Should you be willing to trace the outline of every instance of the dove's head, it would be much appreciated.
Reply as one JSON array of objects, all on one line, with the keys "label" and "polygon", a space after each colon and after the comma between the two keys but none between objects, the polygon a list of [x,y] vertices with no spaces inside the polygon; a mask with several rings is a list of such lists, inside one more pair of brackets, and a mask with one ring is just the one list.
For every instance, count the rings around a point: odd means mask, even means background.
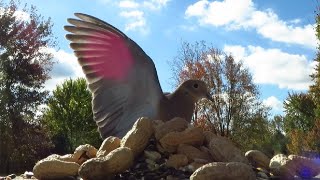
[{"label": "dove's head", "polygon": [[209,93],[206,83],[200,80],[188,80],[184,82],[180,85],[180,87],[183,91],[186,96],[191,97],[194,102],[196,102],[201,99],[204,98],[206,98],[212,101],[212,99]]}]

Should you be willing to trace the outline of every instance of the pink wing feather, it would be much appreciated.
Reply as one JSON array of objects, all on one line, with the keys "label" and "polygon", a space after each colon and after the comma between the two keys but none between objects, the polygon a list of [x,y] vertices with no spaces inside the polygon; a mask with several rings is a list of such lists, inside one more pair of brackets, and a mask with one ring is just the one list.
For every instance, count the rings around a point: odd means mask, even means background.
[{"label": "pink wing feather", "polygon": [[139,46],[119,30],[107,23],[91,16],[77,13],[75,15],[81,19],[67,19],[74,26],[65,26],[66,30],[72,33],[65,36],[71,41],[70,45],[73,49],[84,72],[88,81],[89,88],[93,94],[93,109],[94,119],[98,126],[101,136],[105,138],[111,135],[122,137],[139,117],[146,116],[151,118],[155,117],[158,113],[157,107],[160,100],[163,96],[153,61],[147,56]]}]

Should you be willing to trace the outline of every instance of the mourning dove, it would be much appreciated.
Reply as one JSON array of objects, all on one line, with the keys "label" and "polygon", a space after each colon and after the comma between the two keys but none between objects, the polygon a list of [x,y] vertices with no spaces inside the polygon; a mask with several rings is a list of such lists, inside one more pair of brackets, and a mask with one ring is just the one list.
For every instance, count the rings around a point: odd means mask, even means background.
[{"label": "mourning dove", "polygon": [[148,117],[152,119],[159,119],[166,121],[176,117],[181,117],[190,122],[196,102],[202,98],[210,98],[206,85],[203,81],[197,80],[188,80],[184,82],[171,94],[163,94],[162,90],[160,86],[155,66],[151,58],[132,40],[119,30],[111,25],[101,20],[89,15],[78,13],[74,15],[80,19],[67,19],[72,26],[64,26],[65,30],[71,33],[66,35],[66,38],[71,41],[70,45],[76,55],[86,77],[89,89],[93,95],[92,103],[94,119],[98,127],[100,134],[103,139],[109,136],[123,137],[139,117]]}]

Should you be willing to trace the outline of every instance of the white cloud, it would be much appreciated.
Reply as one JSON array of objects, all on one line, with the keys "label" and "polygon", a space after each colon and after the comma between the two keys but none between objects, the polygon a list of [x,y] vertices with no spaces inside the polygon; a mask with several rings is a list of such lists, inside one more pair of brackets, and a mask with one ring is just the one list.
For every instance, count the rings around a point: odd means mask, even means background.
[{"label": "white cloud", "polygon": [[120,16],[127,18],[136,18],[138,19],[143,18],[144,13],[141,11],[137,10],[133,10],[131,11],[122,11],[120,14]]},{"label": "white cloud", "polygon": [[195,17],[199,16],[201,17],[206,15],[206,11],[205,10],[209,3],[207,0],[201,0],[189,6],[188,7],[186,11],[185,10],[185,15],[188,17],[197,16]]},{"label": "white cloud", "polygon": [[135,30],[139,31],[143,34],[147,34],[148,32],[148,30],[145,17],[144,16],[144,12],[139,10],[131,10],[129,11],[124,11],[120,12],[120,16],[127,18],[129,22],[125,25],[125,31],[135,31]]},{"label": "white cloud", "polygon": [[297,18],[297,19],[290,20],[289,23],[296,24],[297,24],[301,23],[301,19]]},{"label": "white cloud", "polygon": [[315,49],[317,45],[317,39],[314,32],[314,24],[309,24],[299,27],[300,19],[294,19],[287,22],[280,19],[276,13],[269,9],[263,11],[257,10],[252,0],[231,0],[215,1],[201,0],[187,7],[184,15],[188,18],[194,17],[198,19],[200,25],[211,25],[216,27],[221,26],[225,27],[230,30],[243,29],[254,29],[259,34],[266,38],[279,42],[302,45],[306,47]]},{"label": "white cloud", "polygon": [[14,14],[15,17],[20,20],[25,21],[30,21],[30,15],[28,13],[21,11],[16,11]]},{"label": "white cloud", "polygon": [[112,0],[99,0],[97,1],[103,4],[107,4],[105,5],[112,3]]},{"label": "white cloud", "polygon": [[315,62],[309,62],[304,55],[295,54],[291,54],[284,52],[279,49],[265,49],[261,47],[257,46],[249,46],[245,47],[239,46],[232,46],[226,45],[223,51],[231,53],[235,56],[236,59],[242,59],[245,65],[249,68],[253,75],[253,79],[255,83],[262,84],[271,84],[276,85],[280,88],[283,88],[295,90],[306,90],[312,82],[309,76],[313,71],[315,66]]},{"label": "white cloud", "polygon": [[160,10],[167,5],[167,3],[171,0],[145,0],[147,1],[143,1],[143,6],[151,10]]},{"label": "white cloud", "polygon": [[122,0],[124,1],[120,1],[118,5],[120,8],[138,8],[139,6],[140,5],[136,2],[131,0]]},{"label": "white cloud", "polygon": [[56,86],[58,85],[61,85],[65,80],[69,78],[69,77],[60,78],[56,77],[51,77],[51,79],[47,80],[45,84],[45,89],[49,91],[50,92],[52,92],[55,88],[56,90]]},{"label": "white cloud", "polygon": [[279,113],[284,111],[283,104],[281,101],[274,96],[271,96],[267,98],[268,99],[263,100],[263,104],[271,108],[272,108],[272,110]]},{"label": "white cloud", "polygon": [[315,35],[314,29],[314,25],[309,24],[302,26],[295,26],[295,24],[290,24],[290,22],[286,22],[279,19],[277,15],[270,10],[264,12],[260,11],[256,11],[252,14],[252,18],[243,25],[255,28],[257,32],[263,36],[263,37],[268,38],[274,41],[282,42],[287,43],[292,43],[306,46],[310,48],[315,48],[317,45],[317,39]]},{"label": "white cloud", "polygon": [[225,45],[224,47],[224,51],[228,53],[231,53],[233,57],[234,57],[236,61],[242,60],[246,55],[246,51],[245,47],[239,45],[235,45],[229,46],[230,45]]},{"label": "white cloud", "polygon": [[193,25],[180,25],[179,27],[184,30],[189,31],[195,31],[197,28],[197,26]]},{"label": "white cloud", "polygon": [[[30,21],[30,14],[29,14],[26,12],[20,10],[16,10],[14,14],[14,15],[18,20],[25,21]],[[5,9],[1,7],[0,8],[0,15],[4,13]]]},{"label": "white cloud", "polygon": [[120,12],[120,16],[126,18],[128,22],[125,26],[125,31],[138,31],[143,34],[147,34],[149,33],[149,29],[146,16],[145,13],[147,11],[159,11],[167,5],[167,3],[171,0],[146,0],[142,1],[130,0],[123,0],[119,1],[118,6],[121,10]]},{"label": "white cloud", "polygon": [[45,49],[45,51],[48,51],[54,55],[54,59],[52,59],[56,62],[53,66],[53,68],[50,73],[51,79],[50,79],[46,82],[45,87],[46,89],[51,91],[51,90],[55,89],[57,84],[61,84],[64,80],[71,78],[84,77],[84,73],[82,71],[81,67],[78,63],[76,58],[73,54],[65,52],[66,51],[60,50],[56,51],[56,50],[52,48],[47,48],[49,49]]},{"label": "white cloud", "polygon": [[238,23],[243,21],[247,18],[249,18],[249,12],[253,11],[253,3],[249,0],[225,0],[221,2],[219,1],[215,1],[211,2],[206,0],[201,0],[192,5],[190,5],[187,9],[185,13],[187,17],[191,17],[194,16],[199,17],[199,19],[200,23],[213,25],[216,26],[220,26],[230,24],[238,24]]}]

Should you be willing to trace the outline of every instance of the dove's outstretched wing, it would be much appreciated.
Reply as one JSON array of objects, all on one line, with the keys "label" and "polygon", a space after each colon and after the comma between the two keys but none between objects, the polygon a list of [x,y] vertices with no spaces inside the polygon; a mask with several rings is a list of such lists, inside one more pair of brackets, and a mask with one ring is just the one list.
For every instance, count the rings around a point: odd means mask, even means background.
[{"label": "dove's outstretched wing", "polygon": [[94,17],[84,14],[76,13],[75,15],[80,19],[67,19],[72,26],[65,26],[65,30],[69,31],[72,34],[67,34],[66,38],[71,41],[70,45],[78,59],[79,64],[80,64],[87,79],[89,88],[93,95],[93,114],[100,133],[103,138],[112,135],[122,137],[138,118],[144,116],[152,118],[156,117],[158,113],[158,107],[160,100],[163,96],[153,61],[138,45],[119,30],[107,23]]}]

